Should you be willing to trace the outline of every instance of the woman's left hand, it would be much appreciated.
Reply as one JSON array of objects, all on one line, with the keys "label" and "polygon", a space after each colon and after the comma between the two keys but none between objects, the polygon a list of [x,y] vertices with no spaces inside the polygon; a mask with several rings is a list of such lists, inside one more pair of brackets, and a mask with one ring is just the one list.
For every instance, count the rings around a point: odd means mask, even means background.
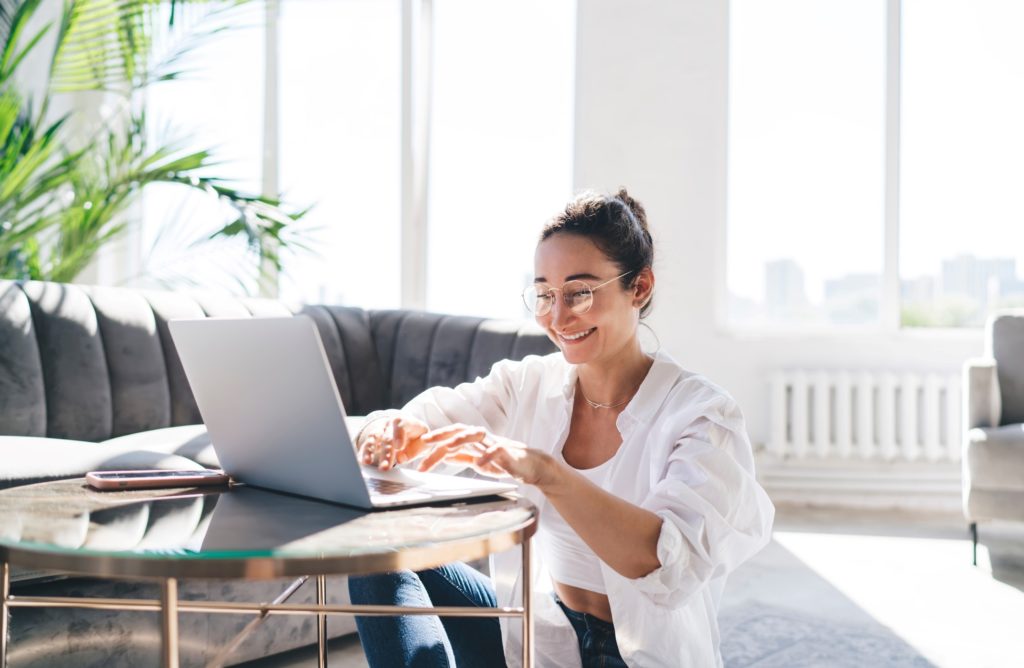
[{"label": "woman's left hand", "polygon": [[551,477],[554,461],[550,456],[529,448],[523,443],[492,434],[482,428],[459,424],[455,424],[431,431],[421,436],[427,454],[419,466],[420,471],[427,471],[443,461],[467,464],[485,475],[498,476],[510,476],[527,484],[541,486]]}]

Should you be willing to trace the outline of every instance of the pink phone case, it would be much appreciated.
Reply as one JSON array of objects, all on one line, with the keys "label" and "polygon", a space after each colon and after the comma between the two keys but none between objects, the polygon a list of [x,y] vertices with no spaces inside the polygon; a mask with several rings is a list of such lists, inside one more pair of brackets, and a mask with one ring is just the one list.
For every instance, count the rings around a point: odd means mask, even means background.
[{"label": "pink phone case", "polygon": [[220,471],[191,471],[145,470],[143,471],[94,471],[86,474],[86,480],[89,485],[99,490],[115,490],[178,487],[191,487],[205,485],[221,485],[229,483],[229,476]]}]

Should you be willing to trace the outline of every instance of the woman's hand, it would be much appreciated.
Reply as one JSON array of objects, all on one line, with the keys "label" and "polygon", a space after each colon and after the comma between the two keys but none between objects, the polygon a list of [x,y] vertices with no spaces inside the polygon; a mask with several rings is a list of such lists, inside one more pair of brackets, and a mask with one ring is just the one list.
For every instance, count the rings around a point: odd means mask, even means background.
[{"label": "woman's hand", "polygon": [[409,416],[399,415],[371,423],[361,435],[358,451],[359,460],[364,464],[377,466],[382,470],[388,470],[417,456],[424,448],[421,438],[429,429],[428,425],[417,419]]},{"label": "woman's hand", "polygon": [[418,469],[425,472],[442,461],[467,464],[483,474],[498,477],[510,476],[527,484],[542,486],[550,481],[554,472],[555,462],[549,455],[530,449],[523,443],[491,434],[482,428],[456,424],[432,431],[422,435],[420,441],[427,453]]}]

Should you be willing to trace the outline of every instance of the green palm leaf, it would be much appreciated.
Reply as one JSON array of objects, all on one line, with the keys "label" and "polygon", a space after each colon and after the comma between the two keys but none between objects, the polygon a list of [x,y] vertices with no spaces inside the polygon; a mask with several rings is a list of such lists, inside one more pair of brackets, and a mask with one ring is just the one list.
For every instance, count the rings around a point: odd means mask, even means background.
[{"label": "green palm leaf", "polygon": [[[86,90],[114,91],[122,97],[125,109],[138,108],[136,92],[153,82],[177,78],[191,51],[229,26],[229,12],[250,0],[79,0],[65,0],[59,20],[30,34],[25,29],[42,0],[0,0],[0,276],[70,281],[82,271],[100,249],[137,222],[126,215],[147,185],[168,182],[201,191],[233,206],[237,215],[208,239],[239,238],[261,260],[280,268],[280,251],[305,247],[292,226],[305,212],[287,213],[276,199],[245,194],[210,173],[217,163],[209,149],[186,149],[182,143],[149,146],[144,113],[104,120],[92,138],[77,137],[78,150],[69,150],[67,118],[47,119],[50,99],[64,92]],[[47,90],[35,113],[14,87],[13,75],[28,53],[38,49],[50,30],[56,32]]]}]

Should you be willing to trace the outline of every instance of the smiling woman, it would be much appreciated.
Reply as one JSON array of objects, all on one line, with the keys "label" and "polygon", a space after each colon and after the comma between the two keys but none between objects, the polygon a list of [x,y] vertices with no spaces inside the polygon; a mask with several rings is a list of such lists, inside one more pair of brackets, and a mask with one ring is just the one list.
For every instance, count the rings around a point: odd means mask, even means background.
[{"label": "smiling woman", "polygon": [[[614,195],[586,193],[571,201],[543,230],[534,255],[534,283],[525,293],[526,303],[559,350],[547,356],[499,362],[486,377],[452,388],[431,388],[399,410],[369,415],[357,442],[363,462],[387,469],[397,466],[473,468],[478,474],[511,478],[541,513],[537,538],[539,566],[533,572],[537,664],[544,666],[721,666],[716,608],[728,573],[759,550],[769,539],[774,509],[754,476],[751,448],[740,412],[730,395],[703,377],[683,369],[666,353],[645,354],[638,341],[638,324],[651,305],[654,248],[643,207],[623,189]],[[371,665],[500,665],[517,663],[522,643],[518,627],[489,619],[455,619],[420,616],[357,618],[361,639]],[[520,552],[512,551],[493,556],[490,579],[461,562],[415,573],[409,571],[349,579],[352,601],[369,604],[436,605],[469,600],[480,606],[517,606]]]}]

